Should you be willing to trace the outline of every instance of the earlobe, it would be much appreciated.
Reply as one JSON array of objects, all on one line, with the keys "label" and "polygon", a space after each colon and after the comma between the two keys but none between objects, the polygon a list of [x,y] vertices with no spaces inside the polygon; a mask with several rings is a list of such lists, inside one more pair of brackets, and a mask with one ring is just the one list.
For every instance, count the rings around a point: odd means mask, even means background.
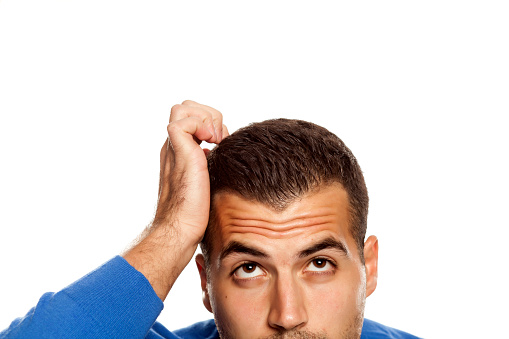
[{"label": "earlobe", "polygon": [[372,294],[376,288],[377,284],[378,270],[378,239],[374,236],[369,236],[364,245],[365,270],[366,274],[366,297]]},{"label": "earlobe", "polygon": [[204,258],[202,254],[198,254],[195,258],[195,259],[200,276],[201,282],[202,296],[202,300],[205,307],[209,312],[213,313],[212,310],[207,285],[207,276],[205,262]]}]

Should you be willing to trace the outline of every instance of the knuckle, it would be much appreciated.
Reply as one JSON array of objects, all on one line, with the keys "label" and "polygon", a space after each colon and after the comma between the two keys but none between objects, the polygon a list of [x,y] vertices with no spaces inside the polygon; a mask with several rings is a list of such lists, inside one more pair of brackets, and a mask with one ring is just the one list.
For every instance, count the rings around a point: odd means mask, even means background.
[{"label": "knuckle", "polygon": [[183,108],[181,104],[177,104],[173,106],[172,107],[170,111],[171,115],[174,115],[179,113],[182,109]]},{"label": "knuckle", "polygon": [[168,123],[167,130],[170,137],[178,130],[178,127],[176,123],[170,123],[169,125]]},{"label": "knuckle", "polygon": [[197,103],[191,100],[184,100],[182,103],[182,105],[191,105]]},{"label": "knuckle", "polygon": [[204,124],[209,125],[209,124],[213,124],[215,121],[211,115],[210,114],[206,114],[203,116],[203,120],[202,120]]}]

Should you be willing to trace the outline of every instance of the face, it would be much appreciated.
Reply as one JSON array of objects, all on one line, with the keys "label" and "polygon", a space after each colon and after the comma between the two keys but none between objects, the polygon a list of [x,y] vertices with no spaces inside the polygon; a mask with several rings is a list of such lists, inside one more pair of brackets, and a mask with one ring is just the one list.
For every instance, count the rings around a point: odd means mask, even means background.
[{"label": "face", "polygon": [[362,264],[355,241],[349,231],[348,196],[339,184],[334,184],[302,197],[280,213],[266,206],[229,193],[219,193],[214,199],[217,221],[217,229],[210,257],[210,272],[206,274],[203,257],[199,255],[197,259],[204,295],[204,304],[213,313],[221,338],[359,338],[362,325],[365,299],[376,287],[377,254],[378,244],[375,237],[368,238],[364,249],[366,264]]}]

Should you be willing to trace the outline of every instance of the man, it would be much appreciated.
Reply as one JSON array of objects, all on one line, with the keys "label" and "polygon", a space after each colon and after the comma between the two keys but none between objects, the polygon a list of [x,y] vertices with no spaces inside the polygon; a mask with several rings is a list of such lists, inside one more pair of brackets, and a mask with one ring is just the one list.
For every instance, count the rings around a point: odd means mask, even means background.
[{"label": "man", "polygon": [[[354,156],[341,140],[323,128],[307,122],[283,119],[266,121],[241,129],[229,137],[219,111],[191,101],[173,107],[168,128],[169,137],[162,148],[158,205],[153,223],[142,234],[139,241],[128,251],[56,294],[45,294],[36,306],[24,318],[16,319],[0,337],[53,337],[220,338],[360,338],[377,338],[381,337],[408,338],[414,337],[363,318],[365,300],[377,287],[378,240],[373,235],[365,239],[368,204],[368,196],[361,170]],[[211,320],[171,333],[160,324],[154,323],[173,284],[192,257],[200,242],[203,254],[196,257],[205,307],[214,314],[215,322]],[[199,147],[201,140],[219,145],[212,151]]]}]

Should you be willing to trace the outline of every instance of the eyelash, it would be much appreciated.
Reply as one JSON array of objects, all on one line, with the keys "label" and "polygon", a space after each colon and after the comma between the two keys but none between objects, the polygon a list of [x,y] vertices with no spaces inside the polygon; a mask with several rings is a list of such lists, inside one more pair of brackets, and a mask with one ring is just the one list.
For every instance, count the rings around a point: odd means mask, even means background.
[{"label": "eyelash", "polygon": [[[255,267],[263,270],[260,265],[255,262],[245,261],[247,262],[244,262],[235,268],[234,268],[230,274],[230,276],[234,276],[236,272],[246,266],[251,265]],[[258,276],[250,278],[244,278],[236,277],[237,280],[242,280],[244,281],[257,278]]]},{"label": "eyelash", "polygon": [[306,267],[308,267],[314,262],[318,260],[326,261],[325,262],[324,268],[327,263],[331,265],[332,266],[332,270],[326,271],[307,271],[308,273],[315,274],[331,274],[335,273],[338,267],[337,263],[330,259],[323,257],[316,257],[312,259],[307,263]]},{"label": "eyelash", "polygon": [[[326,271],[322,272],[318,271],[307,271],[308,273],[313,274],[333,274],[337,271],[338,266],[335,262],[329,259],[322,257],[316,257],[312,259],[306,264],[306,268],[307,267],[317,260],[322,260],[329,264],[333,267],[332,271]],[[255,267],[256,268],[257,267],[263,270],[260,265],[255,262],[246,261],[241,264],[235,268],[234,268],[230,274],[230,276],[234,276],[237,271],[242,268],[246,266],[251,265]],[[259,277],[257,275],[256,277],[250,278],[239,278],[237,277],[238,280],[247,280]]]}]

